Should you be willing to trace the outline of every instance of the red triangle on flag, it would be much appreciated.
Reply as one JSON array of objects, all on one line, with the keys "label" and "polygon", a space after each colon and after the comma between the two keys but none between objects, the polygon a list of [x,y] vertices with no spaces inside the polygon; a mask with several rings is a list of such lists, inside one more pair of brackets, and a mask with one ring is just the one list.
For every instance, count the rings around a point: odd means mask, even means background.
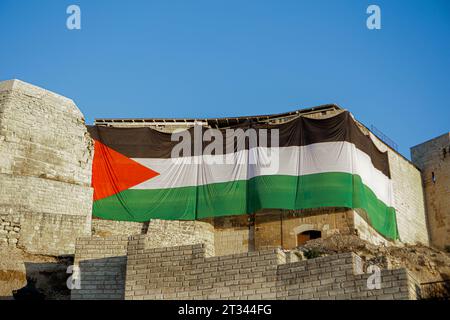
[{"label": "red triangle on flag", "polygon": [[92,168],[92,185],[94,189],[94,201],[108,197],[130,188],[143,182],[159,175],[159,173],[148,168],[112,149],[97,140],[94,140],[94,156]]}]

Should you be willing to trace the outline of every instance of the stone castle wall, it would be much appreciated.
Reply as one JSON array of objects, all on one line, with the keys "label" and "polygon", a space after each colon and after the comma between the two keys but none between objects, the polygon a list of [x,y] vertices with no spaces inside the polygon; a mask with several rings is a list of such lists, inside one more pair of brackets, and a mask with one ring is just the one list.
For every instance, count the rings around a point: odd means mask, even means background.
[{"label": "stone castle wall", "polygon": [[[91,231],[92,190],[90,184],[92,153],[92,142],[86,131],[83,116],[72,100],[17,80],[0,82],[0,184],[4,192],[0,193],[0,243],[21,247],[31,252],[57,255],[73,253],[75,238],[89,235]],[[324,236],[336,233],[352,233],[356,228],[361,237],[373,241],[383,242],[364,220],[357,217],[355,211],[331,208],[297,212],[266,210],[252,220],[250,216],[215,218],[202,223],[182,222],[158,222],[142,223],[107,221],[95,219],[92,223],[92,234],[100,236],[143,234],[151,232],[162,236],[154,239],[161,244],[170,243],[172,238],[177,238],[179,229],[184,228],[183,234],[191,240],[198,238],[204,233],[218,254],[232,254],[279,246],[290,249],[296,246],[296,233],[307,228],[320,230]],[[409,243],[428,243],[423,194],[420,173],[416,167],[373,136],[375,142],[381,150],[388,150],[392,176],[397,219],[401,241]],[[333,115],[317,113],[308,117],[321,117]]]},{"label": "stone castle wall", "polygon": [[392,151],[388,151],[390,169],[394,195],[394,205],[396,212],[397,223],[400,241],[411,244],[421,243],[425,245],[429,245],[429,239],[427,227],[426,216],[424,201],[424,197],[420,172],[417,168],[407,161],[400,155]]},{"label": "stone castle wall", "polygon": [[382,152],[387,151],[388,155],[393,191],[393,202],[396,213],[397,223],[400,241],[411,244],[421,243],[425,245],[429,245],[429,239],[426,216],[424,195],[420,170],[412,163],[389,147],[374,135],[364,126],[360,125],[361,130],[366,134],[370,135],[373,141]]},{"label": "stone castle wall", "polygon": [[203,242],[208,242],[214,248],[212,252],[216,255],[225,255],[250,252],[264,249],[281,247],[285,249],[292,249],[298,247],[297,234],[310,230],[321,231],[323,239],[335,234],[357,234],[363,239],[375,244],[391,244],[377,232],[358,214],[353,210],[342,208],[322,208],[307,210],[264,210],[254,215],[246,215],[222,217],[218,217],[201,221],[174,221],[152,220],[147,223],[125,222],[93,219],[92,224],[93,235],[103,237],[122,235],[146,234],[153,237],[154,245],[169,246],[174,242],[181,244],[180,237],[184,240],[183,244],[189,244]]},{"label": "stone castle wall", "polygon": [[414,162],[422,171],[422,177],[426,202],[427,213],[431,242],[435,246],[442,249],[450,245],[450,132],[436,138],[411,148],[411,155]]},{"label": "stone castle wall", "polygon": [[145,234],[148,227],[146,223],[135,222],[119,221],[106,220],[94,218],[92,220],[92,236],[102,237],[103,238],[122,235]]},{"label": "stone castle wall", "polygon": [[48,91],[17,80],[0,82],[0,220],[0,243],[20,247],[31,253],[53,255],[74,254],[76,237],[89,235],[92,199],[92,190],[90,186],[92,153],[92,144],[85,126],[83,116],[73,101]]},{"label": "stone castle wall", "polygon": [[288,250],[298,247],[297,235],[305,231],[313,230],[320,231],[323,239],[336,234],[357,234],[363,239],[375,244],[387,245],[392,244],[371,227],[356,211],[343,208],[321,208],[306,210],[263,210],[254,216],[245,215],[241,216],[213,218],[214,224],[215,249],[216,255],[226,255],[280,247]]},{"label": "stone castle wall", "polygon": [[150,221],[148,228],[147,235],[142,236],[146,242],[146,248],[155,248],[188,245],[199,243],[204,243],[207,256],[215,256],[214,229],[210,221],[170,221],[154,219]]},{"label": "stone castle wall", "polygon": [[353,253],[347,253],[307,260],[287,263],[285,253],[279,249],[270,249],[223,256],[209,257],[204,244],[158,248],[148,248],[150,242],[147,235],[130,236],[127,241],[123,238],[97,239],[82,239],[77,246],[77,260],[81,269],[81,290],[72,290],[72,299],[126,299],[130,300],[153,299],[343,299],[416,299],[417,283],[406,269],[381,270],[381,288],[370,290],[367,286],[367,280],[370,275],[365,273],[361,259]]},{"label": "stone castle wall", "polygon": [[200,221],[189,221],[167,220],[153,219],[146,223],[92,219],[92,235],[95,237],[106,238],[120,236],[126,236],[142,234],[146,234],[151,235],[151,247],[159,247],[170,246],[174,243],[179,245],[197,243],[206,243],[211,256],[215,254],[214,241],[214,228],[210,220]]},{"label": "stone castle wall", "polygon": [[[387,240],[369,225],[358,211],[338,208],[327,208],[325,209],[303,210],[290,211],[286,210],[264,210],[258,213],[253,221],[251,216],[214,218],[215,244],[216,251],[220,254],[231,254],[279,246],[289,249],[296,247],[296,233],[300,230],[316,230],[321,231],[324,237],[335,233],[353,233],[357,232],[360,237],[375,244],[390,244]],[[364,126],[360,124],[360,129],[366,134],[371,136],[374,142],[381,151],[387,151],[389,160],[393,191],[393,204],[396,210],[397,225],[401,242],[412,244],[421,243],[425,245],[429,244],[429,239],[421,174],[419,169],[412,163],[389,147],[374,135]],[[341,111],[334,111],[324,115],[320,113],[307,115],[309,117],[316,118],[329,117]]]},{"label": "stone castle wall", "polygon": [[74,265],[80,269],[82,290],[72,290],[72,299],[121,299],[124,297],[125,273],[127,262],[127,250],[129,239],[136,238],[142,239],[141,241],[146,248],[157,248],[188,245],[201,243],[204,247],[206,256],[214,256],[215,252],[214,243],[214,236],[211,223],[199,221],[174,221],[152,220],[147,227],[148,229],[147,234],[131,236],[127,235],[120,235],[104,237],[90,237],[80,238],[77,243]]},{"label": "stone castle wall", "polygon": [[71,297],[74,300],[87,299],[112,299],[117,300],[124,299],[124,290],[122,289],[125,285],[125,280],[127,257],[128,236],[114,236],[106,239],[98,237],[78,239],[75,255],[74,267],[79,269],[81,273],[74,272],[75,278],[81,275],[81,286],[82,290],[72,290]]},{"label": "stone castle wall", "polygon": [[242,216],[219,217],[213,219],[214,231],[214,239],[215,255],[225,255],[237,253],[251,252],[255,250],[254,227],[250,220],[250,216],[246,215],[240,215]]},{"label": "stone castle wall", "polygon": [[297,234],[310,230],[316,230],[321,232],[323,238],[339,233],[344,234],[352,233],[354,229],[353,220],[354,211],[342,208],[319,208],[321,209],[301,210],[266,210],[260,214],[257,214],[255,218],[255,247],[257,250],[280,247],[284,249],[292,249],[298,247],[297,238]]}]

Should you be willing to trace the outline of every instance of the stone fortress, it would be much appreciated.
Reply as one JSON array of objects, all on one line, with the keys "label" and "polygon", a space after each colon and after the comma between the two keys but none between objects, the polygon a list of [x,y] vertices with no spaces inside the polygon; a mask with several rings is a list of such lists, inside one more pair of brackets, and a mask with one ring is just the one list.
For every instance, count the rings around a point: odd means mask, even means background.
[{"label": "stone fortress", "polygon": [[[414,299],[419,298],[421,284],[407,268],[383,269],[380,289],[372,290],[367,289],[367,263],[356,254],[351,252],[306,259],[293,249],[314,239],[326,239],[335,235],[354,235],[376,246],[400,246],[421,244],[443,250],[450,246],[450,133],[411,148],[411,162],[393,149],[359,122],[360,129],[373,140],[380,150],[388,153],[400,241],[390,242],[377,233],[365,220],[363,213],[345,208],[326,208],[310,210],[264,210],[254,215],[213,218],[199,221],[172,221],[152,220],[146,223],[124,222],[92,219],[91,169],[93,154],[93,143],[87,132],[83,115],[72,100],[18,80],[0,81],[0,258],[7,252],[21,252],[21,257],[14,266],[0,260],[0,295],[11,296],[11,291],[25,285],[27,275],[52,271],[42,266],[31,268],[31,257],[74,257],[74,265],[80,268],[81,288],[70,292],[71,299]],[[245,121],[280,123],[296,117],[327,118],[342,111],[337,105],[327,105],[275,115],[214,119],[97,119],[95,125],[122,127],[147,127],[168,132],[200,124],[206,127],[223,128]],[[16,266],[25,264],[25,271]],[[22,272],[25,276],[13,278]]]}]

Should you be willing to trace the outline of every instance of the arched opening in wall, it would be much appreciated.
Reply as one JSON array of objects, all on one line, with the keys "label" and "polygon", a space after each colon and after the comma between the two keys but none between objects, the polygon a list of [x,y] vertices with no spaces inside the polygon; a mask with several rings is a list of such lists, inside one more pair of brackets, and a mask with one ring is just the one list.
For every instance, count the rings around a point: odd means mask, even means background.
[{"label": "arched opening in wall", "polygon": [[310,230],[297,234],[297,246],[303,245],[305,243],[310,240],[321,238],[322,234],[321,231],[315,230]]}]

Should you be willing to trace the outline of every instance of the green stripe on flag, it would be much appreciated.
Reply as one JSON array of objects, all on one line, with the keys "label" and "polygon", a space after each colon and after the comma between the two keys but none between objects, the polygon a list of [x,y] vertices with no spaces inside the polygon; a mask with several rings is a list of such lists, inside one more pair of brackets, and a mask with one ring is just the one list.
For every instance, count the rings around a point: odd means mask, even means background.
[{"label": "green stripe on flag", "polygon": [[256,212],[261,209],[287,209],[294,210],[327,207],[343,207],[355,209],[363,209],[367,214],[370,224],[381,234],[389,239],[397,239],[398,235],[394,208],[389,207],[377,198],[372,190],[365,185],[359,176],[346,173],[330,172],[300,176],[271,175],[255,177],[249,180],[242,180],[204,185],[195,187],[183,187],[167,189],[129,189],[115,195],[94,202],[93,213],[95,217],[112,220],[144,222],[150,219],[181,220],[192,220],[218,216],[241,215]]}]

